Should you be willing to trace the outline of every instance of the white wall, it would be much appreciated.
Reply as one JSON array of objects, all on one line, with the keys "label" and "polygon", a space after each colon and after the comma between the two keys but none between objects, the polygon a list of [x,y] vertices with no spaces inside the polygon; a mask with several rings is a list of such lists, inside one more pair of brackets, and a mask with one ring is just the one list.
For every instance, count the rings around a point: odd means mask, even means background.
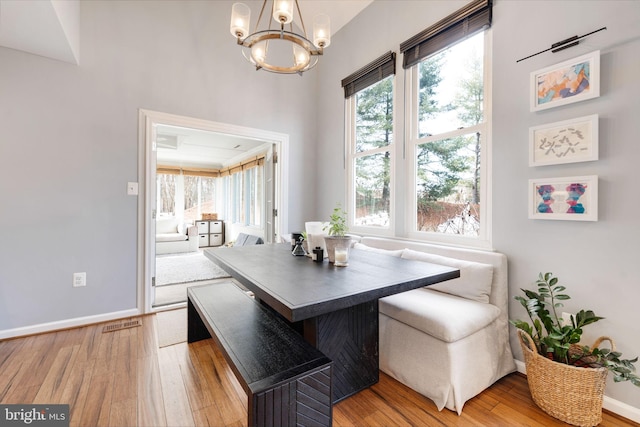
[{"label": "white wall", "polygon": [[[640,114],[640,86],[636,83],[640,64],[640,1],[514,1],[498,0],[494,2],[493,37],[493,206],[493,248],[508,255],[511,296],[519,294],[521,288],[532,288],[539,272],[552,271],[566,285],[572,298],[564,304],[567,311],[590,309],[607,318],[585,329],[585,338],[589,345],[600,335],[612,336],[624,356],[631,358],[640,355],[640,324],[636,315],[640,292],[640,273],[636,264],[640,258],[640,226],[637,213],[640,209],[640,199],[636,197],[634,173],[640,154],[638,139],[638,118]],[[433,1],[383,1],[377,0],[333,38],[331,49],[319,67],[319,139],[318,144],[319,172],[326,165],[343,164],[344,102],[340,80],[388,50],[399,52],[399,44],[458,8],[467,2]],[[529,111],[529,72],[596,50],[601,49],[601,96],[596,99],[534,113]],[[600,177],[599,222],[528,220],[527,215],[527,185],[530,178],[583,175],[595,174]],[[531,168],[528,164],[528,129],[532,126],[596,113],[600,115],[600,161]],[[345,200],[345,177],[343,168],[323,174],[318,194],[318,212],[327,217],[336,200]],[[520,63],[516,60],[549,47],[554,42],[593,31],[604,26],[608,29],[588,38],[578,46],[558,53],[546,53]],[[610,377],[606,395],[640,410],[640,390],[629,383],[614,384]],[[403,90],[404,74],[401,66],[402,56],[398,55],[396,84],[399,91]],[[510,307],[510,318],[524,318],[527,314],[514,300]],[[400,204],[405,196],[404,182],[395,187]],[[512,349],[522,361],[520,348],[512,334]],[[400,106],[397,111],[400,128],[404,114]],[[400,236],[401,224],[395,231]]]},{"label": "white wall", "polygon": [[[632,178],[640,155],[638,140],[638,118],[640,114],[640,86],[634,83],[640,70],[640,1],[596,1],[579,3],[579,14],[575,15],[577,2],[520,2],[502,1],[495,6],[493,120],[494,248],[508,255],[510,262],[510,287],[514,296],[523,287],[531,288],[538,272],[554,272],[567,287],[572,299],[566,302],[565,309],[570,312],[591,309],[606,319],[585,328],[585,340],[589,346],[599,335],[611,336],[622,354],[630,358],[640,355],[640,324],[636,315],[640,298],[640,272],[636,264],[640,259],[640,226],[638,215],[640,199],[634,197],[637,180]],[[601,94],[599,98],[533,113],[528,106],[530,72],[595,50],[601,50]],[[587,175],[599,175],[599,218],[597,222],[527,220],[527,180],[533,178]],[[528,164],[528,127],[599,113],[599,161],[530,168]],[[556,53],[547,53],[516,64],[516,60],[549,47],[551,43],[595,30],[604,26],[608,29],[587,38],[579,46]],[[605,394],[640,409],[640,390],[629,383],[615,384],[610,380]],[[514,300],[511,306],[511,316],[521,318],[527,316]],[[566,19],[577,15],[580,19]]]},{"label": "white wall", "polygon": [[[313,97],[316,69],[301,76],[258,72],[246,62],[228,30],[232,1],[199,2],[167,1],[82,1],[80,13],[80,66],[0,47],[0,267],[0,333],[40,325],[56,325],[70,320],[136,309],[137,198],[126,194],[126,182],[138,180],[138,112],[140,108],[289,134],[290,175],[296,178],[287,184],[290,197],[289,227],[299,229],[314,209],[313,186],[314,179],[315,107]],[[72,272],[87,272],[87,288],[72,288]]]}]

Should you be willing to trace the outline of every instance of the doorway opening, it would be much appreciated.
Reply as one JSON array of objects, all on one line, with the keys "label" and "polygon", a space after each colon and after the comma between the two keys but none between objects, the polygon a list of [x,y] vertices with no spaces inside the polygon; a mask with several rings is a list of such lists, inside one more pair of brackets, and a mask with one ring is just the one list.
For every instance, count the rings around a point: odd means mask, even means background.
[{"label": "doorway opening", "polygon": [[[141,311],[147,313],[186,304],[186,287],[196,281],[215,280],[225,272],[211,272],[217,267],[202,255],[203,250],[231,242],[240,231],[258,235],[267,243],[279,241],[279,236],[286,232],[285,228],[287,213],[285,204],[288,149],[288,136],[272,132],[140,109],[140,161],[139,170],[140,192],[138,201],[139,215],[138,276],[138,306]],[[180,265],[184,273],[179,272],[173,265]]]}]

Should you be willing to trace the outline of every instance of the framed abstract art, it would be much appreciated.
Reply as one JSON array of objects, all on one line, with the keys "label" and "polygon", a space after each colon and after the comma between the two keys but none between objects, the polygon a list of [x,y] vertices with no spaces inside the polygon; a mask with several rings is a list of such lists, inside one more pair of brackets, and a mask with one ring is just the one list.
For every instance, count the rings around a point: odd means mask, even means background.
[{"label": "framed abstract art", "polygon": [[594,98],[600,96],[600,51],[598,50],[531,73],[530,77],[531,93],[531,111],[537,111]]},{"label": "framed abstract art", "polygon": [[538,166],[598,160],[598,114],[572,119],[529,128],[529,166]]},{"label": "framed abstract art", "polygon": [[598,201],[598,176],[582,176],[555,178],[529,179],[529,200],[528,207],[530,219],[566,220],[587,221],[597,221]]}]

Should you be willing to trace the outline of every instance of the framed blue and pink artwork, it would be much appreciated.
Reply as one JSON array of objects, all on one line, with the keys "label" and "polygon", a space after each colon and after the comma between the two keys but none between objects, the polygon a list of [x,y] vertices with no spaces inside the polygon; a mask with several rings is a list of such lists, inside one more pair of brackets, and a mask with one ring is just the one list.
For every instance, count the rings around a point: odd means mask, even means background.
[{"label": "framed blue and pink artwork", "polygon": [[542,178],[529,180],[529,202],[528,206],[530,219],[566,220],[587,221],[597,221],[598,215],[598,178],[595,174],[591,176],[581,176],[557,178]]},{"label": "framed blue and pink artwork", "polygon": [[600,51],[598,50],[531,73],[530,77],[531,93],[531,111],[537,111],[594,98],[600,96]]}]

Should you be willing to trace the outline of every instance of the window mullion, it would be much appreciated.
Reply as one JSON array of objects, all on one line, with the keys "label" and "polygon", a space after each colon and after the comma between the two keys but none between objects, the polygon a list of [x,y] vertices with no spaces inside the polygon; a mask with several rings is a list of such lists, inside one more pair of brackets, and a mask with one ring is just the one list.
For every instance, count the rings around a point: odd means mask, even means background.
[{"label": "window mullion", "polygon": [[481,123],[471,126],[453,130],[453,131],[432,135],[426,137],[420,138],[416,138],[414,141],[414,145],[419,145],[433,141],[454,138],[463,135],[476,132],[482,132],[486,125],[485,121]]},{"label": "window mullion", "polygon": [[355,158],[364,157],[379,153],[383,153],[389,151],[389,153],[392,149],[392,144],[390,144],[385,146],[367,150],[363,151],[357,152],[352,156]]}]

